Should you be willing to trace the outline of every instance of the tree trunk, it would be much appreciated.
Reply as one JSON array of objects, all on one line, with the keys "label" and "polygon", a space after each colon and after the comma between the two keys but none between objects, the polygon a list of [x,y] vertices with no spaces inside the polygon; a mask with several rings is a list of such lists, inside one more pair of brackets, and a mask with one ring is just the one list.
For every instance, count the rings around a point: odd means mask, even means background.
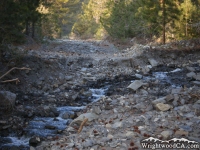
[{"label": "tree trunk", "polygon": [[163,13],[163,44],[167,43],[166,42],[166,34],[165,36],[166,32],[165,30],[166,22],[166,11],[165,4],[165,0],[163,0],[163,5],[162,3],[163,6],[162,7],[163,11],[162,9]]},{"label": "tree trunk", "polygon": [[25,32],[28,37],[29,34],[29,23],[27,19],[26,22],[26,31]]},{"label": "tree trunk", "polygon": [[35,22],[33,20],[32,25],[32,38],[34,38],[35,34]]}]

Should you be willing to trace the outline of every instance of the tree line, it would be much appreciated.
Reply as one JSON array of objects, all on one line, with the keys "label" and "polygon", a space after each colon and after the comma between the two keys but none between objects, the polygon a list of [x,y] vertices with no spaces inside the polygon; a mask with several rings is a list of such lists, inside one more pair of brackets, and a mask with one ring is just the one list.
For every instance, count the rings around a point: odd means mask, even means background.
[{"label": "tree line", "polygon": [[200,23],[200,0],[153,0],[149,1],[145,0],[1,0],[0,11],[0,44],[12,42],[22,42],[24,35],[32,37],[49,37],[60,38],[67,37],[90,38],[101,39],[110,36],[114,38],[120,38],[120,39],[137,37],[155,39],[159,40],[163,43],[173,40],[189,39],[199,37]]}]

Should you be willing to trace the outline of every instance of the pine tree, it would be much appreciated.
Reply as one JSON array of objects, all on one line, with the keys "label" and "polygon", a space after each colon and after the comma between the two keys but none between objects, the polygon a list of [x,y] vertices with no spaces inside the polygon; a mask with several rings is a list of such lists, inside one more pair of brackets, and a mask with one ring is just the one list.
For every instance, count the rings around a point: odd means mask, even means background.
[{"label": "pine tree", "polygon": [[143,19],[147,21],[148,25],[148,27],[149,25],[156,36],[157,33],[159,37],[162,33],[162,41],[164,45],[166,41],[166,34],[167,30],[171,30],[173,26],[174,21],[178,19],[179,12],[178,5],[178,1],[176,0],[153,0],[151,1],[141,0],[140,6],[138,9],[138,15],[141,15]]}]

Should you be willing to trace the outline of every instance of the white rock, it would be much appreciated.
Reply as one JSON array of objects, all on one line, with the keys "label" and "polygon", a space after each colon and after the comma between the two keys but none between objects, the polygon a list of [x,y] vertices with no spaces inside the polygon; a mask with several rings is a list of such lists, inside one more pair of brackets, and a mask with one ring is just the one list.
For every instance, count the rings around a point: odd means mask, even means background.
[{"label": "white rock", "polygon": [[152,67],[154,67],[158,65],[158,62],[154,59],[148,59],[148,60]]},{"label": "white rock", "polygon": [[127,136],[125,137],[131,138],[135,137],[136,134],[135,133],[131,131],[127,131],[125,135]]},{"label": "white rock", "polygon": [[129,88],[135,91],[141,87],[144,83],[143,82],[139,80],[135,80],[134,82],[130,84],[127,88]]},{"label": "white rock", "polygon": [[112,139],[114,136],[110,134],[108,134],[107,137],[108,139]]},{"label": "white rock", "polygon": [[121,122],[117,122],[113,124],[112,127],[113,128],[119,128],[123,127],[123,123]]},{"label": "white rock", "polygon": [[172,136],[173,132],[170,130],[165,130],[167,131],[163,131],[160,133],[164,139],[168,139]]},{"label": "white rock", "polygon": [[82,114],[71,122],[70,125],[70,126],[76,123],[79,124],[86,118],[88,118],[88,121],[92,121],[93,120],[98,119],[98,115],[97,115],[93,113],[86,113]]},{"label": "white rock", "polygon": [[172,108],[169,104],[167,104],[159,103],[155,105],[156,109],[157,109],[161,111],[167,111]]}]

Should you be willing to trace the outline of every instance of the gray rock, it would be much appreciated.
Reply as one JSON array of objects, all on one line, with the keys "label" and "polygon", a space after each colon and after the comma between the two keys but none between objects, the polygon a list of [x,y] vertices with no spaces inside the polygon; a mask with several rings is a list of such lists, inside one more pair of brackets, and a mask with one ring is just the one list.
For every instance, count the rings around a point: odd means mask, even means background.
[{"label": "gray rock", "polygon": [[188,73],[185,75],[190,78],[192,78],[196,76],[196,73],[192,72]]},{"label": "gray rock", "polygon": [[160,111],[167,111],[173,107],[168,104],[159,103],[155,105],[156,109]]},{"label": "gray rock", "polygon": [[140,79],[142,79],[143,76],[139,74],[135,74],[136,77]]},{"label": "gray rock", "polygon": [[119,121],[121,122],[117,122],[112,125],[112,129],[113,127],[114,129],[123,127],[123,122]]},{"label": "gray rock", "polygon": [[190,71],[193,72],[196,70],[192,67],[187,66],[186,68]]},{"label": "gray rock", "polygon": [[71,81],[73,78],[73,76],[65,76],[65,80],[67,81]]},{"label": "gray rock", "polygon": [[158,62],[154,59],[148,59],[148,60],[152,67],[154,67],[158,65]]},{"label": "gray rock", "polygon": [[92,121],[93,120],[98,119],[98,115],[97,115],[93,113],[86,113],[82,114],[77,118],[73,120],[70,124],[71,127],[73,124],[81,124],[82,121],[86,118],[88,118],[88,121]]},{"label": "gray rock", "polygon": [[200,86],[200,81],[192,81],[192,83],[198,86]]},{"label": "gray rock", "polygon": [[172,89],[171,93],[173,94],[177,94],[181,92],[182,88],[175,88],[177,89]]},{"label": "gray rock", "polygon": [[166,103],[166,99],[165,101],[166,97],[162,97],[162,98],[157,99],[151,102],[155,105],[159,103]]},{"label": "gray rock", "polygon": [[142,67],[142,71],[145,75],[146,74],[150,71],[150,68],[153,68],[149,65]]},{"label": "gray rock", "polygon": [[0,91],[0,98],[1,102],[0,109],[0,115],[7,114],[13,111],[13,107],[15,106],[16,94],[12,93],[8,91]]},{"label": "gray rock", "polygon": [[196,74],[197,75],[193,77],[197,80],[200,80],[200,74],[198,74],[200,73]]},{"label": "gray rock", "polygon": [[71,113],[66,112],[62,114],[62,118],[65,119],[73,119],[75,115]]},{"label": "gray rock", "polygon": [[92,108],[92,112],[99,115],[101,112],[101,110],[99,106],[93,106]]},{"label": "gray rock", "polygon": [[135,91],[141,87],[144,83],[140,80],[135,80],[134,82],[130,84],[127,88],[129,88]]}]

